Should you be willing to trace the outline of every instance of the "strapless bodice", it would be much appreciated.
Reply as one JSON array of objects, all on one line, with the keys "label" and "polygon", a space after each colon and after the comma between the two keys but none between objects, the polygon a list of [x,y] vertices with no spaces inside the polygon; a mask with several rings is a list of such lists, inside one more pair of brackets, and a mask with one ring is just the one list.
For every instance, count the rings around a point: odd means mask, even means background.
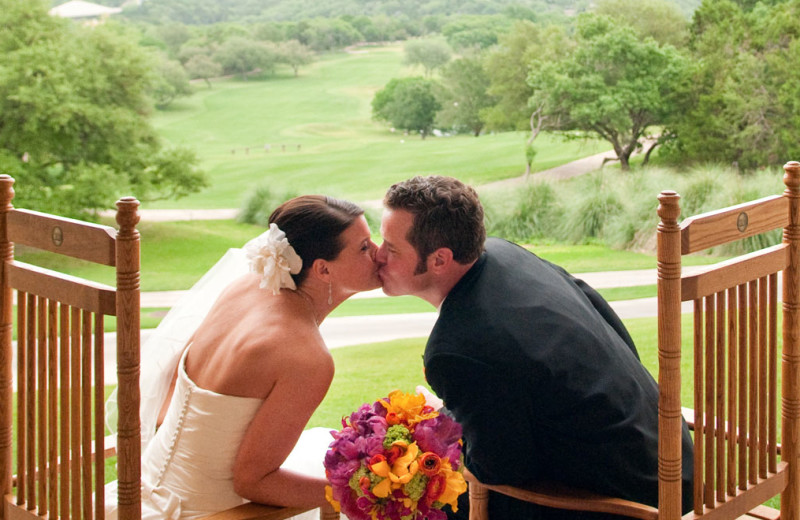
[{"label": "strapless bodice", "polygon": [[142,456],[143,506],[168,510],[160,512],[162,518],[179,518],[172,510],[177,508],[180,518],[192,518],[233,507],[245,501],[233,491],[233,464],[244,433],[263,400],[219,394],[199,387],[185,374],[185,353],[180,362],[174,394],[164,421]]}]

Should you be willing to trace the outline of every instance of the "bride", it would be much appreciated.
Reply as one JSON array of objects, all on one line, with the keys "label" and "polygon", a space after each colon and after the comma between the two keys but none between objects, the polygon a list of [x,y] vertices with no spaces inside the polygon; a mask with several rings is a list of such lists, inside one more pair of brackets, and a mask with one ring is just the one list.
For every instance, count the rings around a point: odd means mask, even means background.
[{"label": "bride", "polygon": [[[349,202],[322,196],[300,196],[284,203],[270,215],[270,229],[243,247],[251,270],[227,284],[185,346],[177,349],[174,362],[159,362],[155,372],[170,370],[162,394],[171,395],[164,403],[159,413],[147,413],[148,395],[143,395],[142,497],[143,519],[197,518],[250,501],[296,507],[317,507],[325,503],[322,451],[316,456],[317,476],[289,469],[285,463],[309,419],[325,395],[334,375],[333,361],[320,334],[318,325],[337,305],[355,293],[379,287],[374,244],[362,209]],[[106,518],[115,518],[114,485],[108,485]],[[202,292],[187,304],[209,307]],[[143,354],[143,378],[149,375]],[[163,374],[157,374],[150,379],[165,382]]]}]

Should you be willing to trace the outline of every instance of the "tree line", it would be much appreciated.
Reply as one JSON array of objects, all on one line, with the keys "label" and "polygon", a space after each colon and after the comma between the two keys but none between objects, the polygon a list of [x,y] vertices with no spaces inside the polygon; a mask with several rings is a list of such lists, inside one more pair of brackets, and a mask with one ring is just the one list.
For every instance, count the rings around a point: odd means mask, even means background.
[{"label": "tree line", "polygon": [[515,21],[507,31],[497,34],[497,43],[486,47],[460,45],[456,37],[446,36],[452,50],[442,49],[446,42],[434,40],[409,42],[406,46],[407,63],[420,65],[422,76],[392,80],[373,99],[373,116],[397,128],[420,133],[423,138],[436,129],[447,132],[470,132],[477,136],[486,131],[525,130],[529,132],[525,153],[529,168],[535,156],[535,137],[542,131],[558,132],[569,138],[599,138],[610,143],[624,169],[628,169],[631,155],[646,144],[645,163],[659,146],[659,159],[668,163],[712,162],[731,164],[744,171],[785,162],[800,155],[800,120],[797,116],[800,88],[796,64],[800,62],[800,1],[704,0],[688,21],[674,4],[658,0],[599,0],[594,12],[581,14],[569,25],[545,25],[526,20]]},{"label": "tree line", "polygon": [[[401,20],[411,26],[423,22],[425,18],[444,18],[455,15],[484,15],[499,14],[510,9],[522,8],[547,15],[560,15],[566,10],[578,12],[588,9],[593,2],[586,0],[335,0],[278,0],[267,2],[259,0],[145,0],[141,5],[125,6],[125,15],[130,18],[153,23],[180,23],[190,25],[203,25],[221,23],[248,23],[268,21],[285,22],[319,18],[388,17]],[[125,0],[98,0],[105,5],[122,6]],[[695,8],[697,0],[675,0]]]},{"label": "tree line", "polygon": [[[569,138],[599,137],[610,142],[625,167],[645,136],[659,148],[658,160],[678,163],[709,161],[738,165],[743,171],[798,157],[797,76],[800,0],[704,0],[689,19],[677,3],[660,0],[599,0],[592,11],[568,17],[561,11],[536,11],[528,6],[497,1],[499,12],[484,15],[432,13],[403,28],[404,15],[344,16],[285,21],[259,20],[196,25],[143,21],[128,17],[90,29],[47,15],[47,0],[0,0],[0,170],[26,182],[24,206],[80,217],[108,207],[120,192],[134,192],[142,200],[176,198],[202,189],[207,181],[193,149],[165,145],[150,125],[148,115],[180,95],[189,95],[188,78],[209,79],[220,74],[268,78],[282,62],[296,73],[319,52],[373,39],[405,39],[407,63],[419,70],[419,77],[394,79],[374,97],[373,115],[394,127],[428,135],[434,132],[479,134],[511,130],[530,132],[524,155],[529,166],[536,156],[535,137],[542,131],[558,132]],[[182,0],[150,0],[143,6],[178,5]],[[241,3],[221,1],[214,4],[230,8]],[[421,9],[425,2],[404,2]],[[391,1],[375,2],[387,9]]]}]

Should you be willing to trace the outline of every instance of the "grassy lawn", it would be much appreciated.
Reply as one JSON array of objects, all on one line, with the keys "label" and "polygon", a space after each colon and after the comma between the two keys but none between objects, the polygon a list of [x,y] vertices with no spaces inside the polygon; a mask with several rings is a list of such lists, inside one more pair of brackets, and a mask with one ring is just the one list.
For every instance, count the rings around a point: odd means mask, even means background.
[{"label": "grassy lawn", "polygon": [[[241,246],[251,238],[263,231],[260,227],[228,220],[208,221],[197,220],[173,222],[142,222],[138,227],[142,237],[141,258],[141,291],[179,290],[188,289],[221,258],[227,249]],[[526,246],[540,256],[561,266],[573,273],[643,269],[653,269],[657,265],[654,256],[635,252],[611,249],[600,245],[533,244]],[[66,273],[91,279],[108,284],[113,283],[114,274],[112,269],[88,264],[77,260],[57,258],[51,255],[26,248],[18,247],[16,253],[17,259],[50,268],[62,269]],[[715,263],[719,258],[703,256],[686,258],[687,265]],[[376,236],[375,240],[380,243],[380,238]]]},{"label": "grassy lawn", "polygon": [[[141,291],[180,290],[189,289],[230,247],[239,247],[262,230],[258,227],[229,220],[216,221],[142,222],[139,227],[142,238],[142,260]],[[562,266],[579,277],[581,272],[653,269],[656,263],[653,256],[636,252],[615,250],[599,245],[532,244],[526,246],[543,258]],[[336,309],[331,316],[369,315],[434,311],[429,304],[414,297],[350,299]],[[69,259],[58,259],[46,253],[19,247],[16,253],[18,259],[113,285],[113,269]],[[600,293],[609,301],[622,300],[655,296],[655,285],[650,286],[601,289]],[[158,324],[166,309],[142,309],[142,328],[153,328]],[[709,264],[720,259],[699,256],[686,258],[686,264]],[[107,330],[114,331],[114,320],[109,320]]]},{"label": "grassy lawn", "polygon": [[[578,273],[604,271],[616,271],[650,269],[655,269],[657,265],[655,254],[652,255],[633,251],[613,249],[603,245],[561,244],[526,245],[526,247],[542,258],[561,266],[571,273]],[[683,258],[684,265],[707,265],[722,261],[719,257],[696,255],[691,255]]]},{"label": "grassy lawn", "polygon": [[[222,257],[229,248],[240,247],[250,239],[262,232],[262,228],[229,220],[214,221],[141,222],[138,227],[142,238],[141,253],[141,291],[180,290],[189,288]],[[59,257],[27,248],[17,248],[16,259],[49,268],[62,270],[67,273],[109,284],[114,282],[114,269],[93,265],[77,260]]]},{"label": "grassy lawn", "polygon": [[330,317],[378,315],[427,312],[435,312],[436,310],[432,305],[414,296],[401,296],[397,297],[361,298],[352,298],[344,302],[331,312]]},{"label": "grassy lawn", "polygon": [[[339,427],[341,416],[349,413],[365,402],[384,396],[395,388],[411,393],[418,384],[425,384],[422,369],[422,355],[427,338],[419,338],[339,348],[331,350],[336,366],[336,372],[331,388],[320,406],[312,417],[309,426]],[[657,380],[658,373],[657,318],[637,318],[623,320],[637,347],[642,363]],[[692,354],[692,336],[690,319],[684,319],[682,335],[684,350],[681,360],[682,387],[681,398],[684,406],[692,406],[693,399]]]},{"label": "grassy lawn", "polygon": [[362,404],[385,396],[395,388],[407,392],[414,392],[416,385],[425,384],[422,367],[422,355],[425,343],[425,338],[418,338],[338,348],[331,351],[335,361],[336,371],[331,387],[325,398],[310,420],[308,427],[320,426],[334,428],[340,427],[342,416],[347,415]]},{"label": "grassy lawn", "polygon": [[605,288],[597,289],[597,292],[601,294],[608,302],[614,301],[629,300],[634,299],[655,297],[657,294],[657,285],[646,285],[644,286],[625,287],[613,288]]},{"label": "grassy lawn", "polygon": [[[486,135],[476,138],[467,135],[421,139],[418,135],[405,135],[371,119],[372,96],[391,79],[416,74],[402,64],[402,45],[373,48],[362,54],[335,53],[324,57],[294,77],[288,69],[280,71],[275,77],[263,80],[230,79],[214,82],[213,88],[199,87],[194,96],[177,100],[165,111],[159,111],[153,118],[154,125],[168,142],[192,147],[197,151],[201,166],[209,175],[211,186],[202,192],[177,201],[167,201],[148,204],[149,208],[239,208],[243,197],[257,185],[267,185],[280,192],[289,190],[296,193],[324,193],[359,201],[379,199],[391,183],[419,174],[449,174],[473,185],[523,175],[525,132],[512,132]],[[600,142],[569,142],[544,134],[538,137],[535,170],[545,169],[608,149],[608,145]]]},{"label": "grassy lawn", "polygon": [[[425,384],[422,369],[422,356],[426,338],[419,338],[339,348],[331,350],[336,366],[336,371],[332,385],[327,395],[310,420],[309,427],[318,426],[339,428],[341,418],[365,402],[383,397],[395,388],[412,393],[416,385]],[[654,317],[623,320],[636,344],[643,364],[653,376],[658,376],[657,321]],[[686,319],[687,324],[683,333],[684,341],[688,346],[687,352],[682,358],[682,373],[683,377],[682,400],[689,407],[692,399],[692,380],[691,333]]]}]

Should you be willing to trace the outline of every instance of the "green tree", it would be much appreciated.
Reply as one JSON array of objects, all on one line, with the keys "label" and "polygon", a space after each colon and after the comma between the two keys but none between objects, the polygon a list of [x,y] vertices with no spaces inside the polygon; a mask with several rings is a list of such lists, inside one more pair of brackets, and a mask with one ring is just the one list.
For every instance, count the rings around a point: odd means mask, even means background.
[{"label": "green tree", "polygon": [[651,37],[662,44],[670,44],[677,47],[682,47],[686,45],[689,34],[689,21],[674,2],[666,0],[599,0],[595,10],[596,14],[609,16],[621,24],[630,26],[642,37]]},{"label": "green tree", "polygon": [[139,47],[132,36],[120,33],[113,24],[87,28],[47,14],[47,4],[40,0],[4,0],[0,15],[0,51],[3,57],[0,67],[0,169],[16,177],[19,183],[16,205],[72,216],[89,216],[98,210],[110,208],[119,196],[133,194],[143,201],[182,196],[200,190],[205,184],[205,176],[196,168],[197,160],[193,152],[186,149],[165,149],[146,117],[152,110],[151,98],[153,61],[149,53]]},{"label": "green tree", "polygon": [[527,80],[534,91],[530,101],[530,107],[541,107],[548,128],[598,137],[611,143],[623,170],[629,169],[629,158],[640,145],[640,139],[646,135],[649,128],[666,123],[676,111],[676,93],[685,77],[688,65],[687,60],[671,45],[660,46],[653,38],[641,39],[632,29],[616,25],[607,17],[592,15],[581,15],[578,24],[577,47],[571,55],[558,62],[537,63]]},{"label": "green tree", "polygon": [[[342,48],[362,40],[362,35],[351,25],[345,21],[340,19],[328,19],[318,18],[306,24],[305,29],[302,33],[297,36],[291,34],[287,34],[287,39],[295,39],[317,51],[322,51]],[[301,26],[304,22],[300,22],[297,26]]]},{"label": "green tree", "polygon": [[276,42],[277,43],[283,41],[285,38],[283,27],[279,24],[275,22],[265,22],[256,25],[253,30],[253,37],[259,40]]},{"label": "green tree", "polygon": [[741,7],[742,10],[746,11],[750,11],[754,9],[758,4],[762,4],[764,6],[773,6],[785,1],[787,0],[735,0],[736,4]]},{"label": "green tree", "polygon": [[201,55],[209,57],[213,54],[213,50],[209,47],[199,44],[199,42],[194,42],[191,44],[187,44],[183,46],[178,54],[178,59],[184,66],[194,57]]},{"label": "green tree", "polygon": [[687,85],[680,114],[668,127],[677,138],[668,149],[672,156],[683,160],[734,163],[744,171],[768,165],[779,165],[800,155],[800,145],[796,137],[800,131],[800,72],[797,66],[800,61],[800,0],[791,0],[773,5],[761,4],[747,12],[730,0],[704,1],[696,12],[691,29],[692,37],[690,44],[694,64],[691,80]]},{"label": "green tree", "polygon": [[394,128],[411,131],[418,131],[423,139],[431,132],[437,111],[442,107],[434,94],[435,86],[433,81],[419,77],[413,78],[393,79],[381,90],[377,92],[372,102],[373,118],[389,122]]},{"label": "green tree", "polygon": [[310,48],[295,40],[291,40],[280,43],[278,47],[278,60],[289,65],[293,69],[295,77],[298,76],[298,71],[300,66],[307,65],[313,62],[314,55]]},{"label": "green tree", "polygon": [[530,175],[533,162],[537,153],[537,152],[532,143],[526,143],[525,149],[526,165],[525,176],[526,178]]},{"label": "green tree", "polygon": [[459,131],[470,131],[475,137],[479,136],[485,124],[482,114],[486,109],[494,104],[494,99],[487,92],[490,83],[490,79],[483,65],[481,56],[476,53],[471,53],[449,63],[444,69],[442,73],[443,94],[441,103],[443,108],[439,114],[438,121],[442,127],[451,127]]},{"label": "green tree", "polygon": [[409,65],[422,65],[426,77],[429,77],[433,71],[445,65],[451,58],[452,53],[448,45],[440,40],[431,39],[427,40],[410,40],[404,45],[405,59],[405,63]]},{"label": "green tree", "polygon": [[489,52],[486,62],[486,68],[491,81],[487,92],[496,99],[495,105],[484,112],[483,116],[489,129],[496,130],[524,130],[528,128],[532,111],[527,104],[534,91],[527,82],[527,78],[531,71],[531,66],[535,60],[548,61],[557,60],[571,52],[575,45],[568,37],[563,27],[553,26],[542,28],[528,21],[521,21],[514,24],[508,34],[501,36],[497,47]]},{"label": "green tree", "polygon": [[492,16],[462,16],[442,26],[442,33],[452,47],[456,49],[475,48],[486,49],[498,43],[498,35],[507,32],[511,23],[510,19],[504,16],[496,15]]},{"label": "green tree", "polygon": [[262,42],[240,37],[233,37],[222,44],[214,55],[214,60],[221,64],[225,73],[238,74],[246,80],[248,74],[258,70],[268,73],[273,73],[277,59],[277,51],[275,45],[270,42]]},{"label": "green tree", "polygon": [[192,95],[192,91],[189,81],[189,75],[180,62],[166,58],[166,56],[162,56],[159,60],[152,90],[152,95],[155,101],[156,107],[160,109],[166,108],[176,97]]},{"label": "green tree", "polygon": [[173,23],[168,23],[156,27],[155,32],[158,38],[164,42],[168,55],[172,58],[176,58],[182,45],[191,39],[192,35],[191,31],[185,25]]},{"label": "green tree", "polygon": [[202,54],[193,55],[186,63],[185,68],[191,79],[203,79],[206,83],[209,89],[211,88],[210,78],[217,77],[222,74],[222,66],[218,63],[212,60],[209,56]]}]

